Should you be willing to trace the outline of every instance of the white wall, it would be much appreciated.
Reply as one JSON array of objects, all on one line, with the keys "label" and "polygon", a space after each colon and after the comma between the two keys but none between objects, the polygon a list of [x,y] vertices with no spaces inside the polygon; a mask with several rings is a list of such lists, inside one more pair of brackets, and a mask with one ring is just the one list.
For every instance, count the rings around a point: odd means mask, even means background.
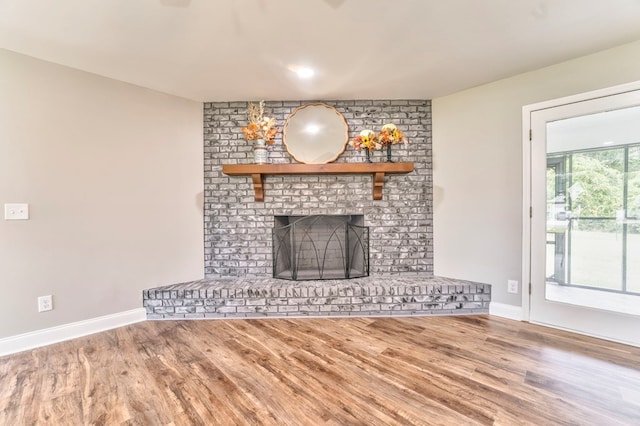
[{"label": "white wall", "polygon": [[434,270],[436,275],[479,281],[493,285],[493,301],[521,306],[521,294],[506,293],[506,281],[510,279],[521,280],[522,182],[522,107],[529,104],[620,84],[640,80],[640,41],[502,80],[433,100],[434,211]]},{"label": "white wall", "polygon": [[[202,104],[134,86],[6,51],[0,49],[0,203],[22,202],[31,204],[31,221],[0,221],[0,338],[142,307],[142,289],[203,277],[203,171]],[[55,310],[37,314],[36,297],[53,294]]]}]

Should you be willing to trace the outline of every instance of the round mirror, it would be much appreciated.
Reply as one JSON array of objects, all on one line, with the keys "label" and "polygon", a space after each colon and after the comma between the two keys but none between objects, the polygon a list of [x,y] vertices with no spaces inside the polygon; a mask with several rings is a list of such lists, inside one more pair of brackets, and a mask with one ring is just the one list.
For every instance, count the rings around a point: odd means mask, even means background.
[{"label": "round mirror", "polygon": [[283,141],[288,152],[298,162],[309,164],[322,164],[334,161],[345,150],[348,139],[348,126],[343,115],[333,107],[322,103],[309,103],[296,108],[288,117],[283,128]]}]

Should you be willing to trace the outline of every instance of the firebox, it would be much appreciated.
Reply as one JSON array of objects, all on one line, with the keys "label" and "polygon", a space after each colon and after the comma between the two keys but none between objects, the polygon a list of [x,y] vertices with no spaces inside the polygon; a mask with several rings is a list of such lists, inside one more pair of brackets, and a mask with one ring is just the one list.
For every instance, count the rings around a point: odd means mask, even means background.
[{"label": "firebox", "polygon": [[273,278],[296,280],[345,279],[369,276],[369,228],[364,225],[364,215],[314,215],[310,216],[275,216],[273,232]]}]

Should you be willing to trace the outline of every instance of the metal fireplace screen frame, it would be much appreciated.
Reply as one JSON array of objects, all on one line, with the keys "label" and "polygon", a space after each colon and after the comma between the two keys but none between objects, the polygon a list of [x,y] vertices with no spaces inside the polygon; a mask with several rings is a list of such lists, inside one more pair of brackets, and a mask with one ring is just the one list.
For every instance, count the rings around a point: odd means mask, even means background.
[{"label": "metal fireplace screen frame", "polygon": [[275,216],[275,225],[273,229],[273,278],[300,280],[344,279],[369,276],[369,228],[363,225],[365,218],[361,215],[315,215],[311,216]]}]

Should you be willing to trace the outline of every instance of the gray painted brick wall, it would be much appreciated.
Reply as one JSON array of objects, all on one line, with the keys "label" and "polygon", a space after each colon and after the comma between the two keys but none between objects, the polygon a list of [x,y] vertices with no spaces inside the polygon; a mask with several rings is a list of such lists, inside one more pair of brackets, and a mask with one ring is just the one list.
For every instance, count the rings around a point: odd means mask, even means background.
[{"label": "gray painted brick wall", "polygon": [[[377,132],[384,123],[393,122],[404,132],[409,142],[409,146],[397,145],[393,147],[394,161],[414,161],[415,172],[405,175],[386,176],[382,200],[372,200],[372,177],[368,175],[314,176],[269,176],[265,178],[265,202],[255,202],[251,177],[222,175],[222,164],[253,164],[252,144],[244,138],[240,128],[247,125],[246,102],[217,102],[204,104],[205,210],[205,274],[206,278],[254,276],[271,276],[272,254],[271,234],[275,215],[342,214],[360,214],[365,216],[365,225],[370,227],[370,275],[418,274],[433,276],[431,100],[362,100],[357,101],[321,101],[337,108],[346,118],[351,138],[367,127]],[[291,111],[308,101],[270,101],[265,104],[268,113],[276,118],[280,131]],[[295,163],[286,151],[279,132],[274,146],[270,148],[271,163]],[[362,162],[365,154],[348,147],[336,162]],[[384,162],[384,152],[375,152],[373,162]]]}]

